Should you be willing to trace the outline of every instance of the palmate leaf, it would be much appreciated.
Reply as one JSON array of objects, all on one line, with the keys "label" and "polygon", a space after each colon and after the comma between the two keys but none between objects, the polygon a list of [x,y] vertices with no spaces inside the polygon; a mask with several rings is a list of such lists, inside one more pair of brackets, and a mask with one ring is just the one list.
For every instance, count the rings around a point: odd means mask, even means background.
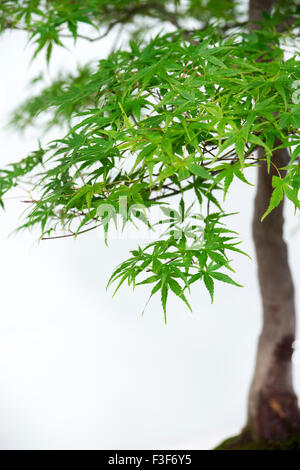
[{"label": "palmate leaf", "polygon": [[[179,239],[171,238],[154,242],[145,247],[131,252],[133,256],[118,267],[109,280],[109,285],[113,282],[118,281],[117,290],[127,280],[135,286],[142,285],[146,286],[152,284],[154,285],[148,302],[156,292],[160,293],[165,322],[167,318],[167,307],[168,291],[171,291],[183,301],[191,312],[192,309],[185,293],[190,291],[190,285],[197,281],[202,279],[213,301],[214,289],[214,279],[234,285],[239,286],[236,282],[227,275],[218,271],[222,267],[232,270],[226,251],[235,248],[235,242],[233,237],[222,237],[221,233],[232,233],[228,229],[217,226],[225,215],[216,213],[208,216],[205,220],[206,227],[202,247],[190,247],[184,235]],[[140,281],[136,281],[147,272],[152,271],[153,274]],[[214,260],[207,265],[209,257]],[[211,249],[213,241],[214,251]],[[182,211],[183,206],[181,202],[180,206]],[[217,238],[214,229],[218,232]]]},{"label": "palmate leaf", "polygon": [[0,205],[4,208],[3,196],[11,189],[19,184],[24,176],[30,173],[43,163],[43,159],[46,151],[41,148],[37,149],[39,150],[33,152],[27,157],[21,160],[20,162],[11,164],[8,168],[0,171]]}]

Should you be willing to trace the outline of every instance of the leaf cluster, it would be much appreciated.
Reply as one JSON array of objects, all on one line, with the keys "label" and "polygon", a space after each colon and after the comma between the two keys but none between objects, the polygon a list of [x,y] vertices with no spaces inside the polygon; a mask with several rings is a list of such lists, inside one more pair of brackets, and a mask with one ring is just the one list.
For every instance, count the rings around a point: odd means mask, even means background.
[{"label": "leaf cluster", "polygon": [[[125,226],[140,220],[153,229],[149,212],[158,205],[163,208],[160,224],[167,224],[168,230],[147,246],[132,251],[132,256],[116,269],[108,283],[118,282],[117,289],[126,281],[129,285],[153,284],[150,297],[159,291],[165,318],[168,293],[173,292],[190,308],[187,297],[191,284],[201,280],[213,299],[215,280],[238,285],[225,271],[232,270],[229,252],[241,252],[237,246],[236,234],[222,224],[226,214],[222,203],[236,178],[249,185],[246,176],[247,168],[261,164],[256,148],[263,148],[268,170],[275,165],[271,156],[280,148],[288,148],[292,157],[283,174],[278,167],[273,180],[274,191],[264,218],[279,204],[284,195],[299,209],[300,104],[294,101],[294,85],[300,78],[300,63],[297,54],[285,61],[274,17],[267,17],[265,29],[220,36],[219,31],[212,27],[189,34],[182,30],[157,35],[147,42],[131,41],[128,48],[115,51],[92,67],[80,70],[77,75],[60,78],[38,96],[26,102],[13,119],[21,128],[51,109],[50,126],[66,120],[70,124],[66,135],[51,142],[45,149],[33,154],[0,175],[0,197],[27,174],[35,174],[35,189],[40,196],[32,201],[31,208],[21,229],[40,225],[42,239],[57,236],[74,236],[101,226],[107,240],[110,227],[119,221]],[[186,213],[184,206],[188,194],[200,206],[187,230],[181,232],[168,211],[167,206],[180,217]],[[87,10],[89,20],[93,22],[94,9],[113,2],[91,2]],[[64,9],[66,2],[44,2],[50,8]],[[20,2],[27,6],[31,3],[32,15],[39,15],[32,5],[39,9],[41,2]],[[198,16],[200,3],[190,2],[188,7]],[[83,2],[73,12],[84,17]],[[224,18],[224,9],[231,7],[231,2],[225,2],[219,11]],[[175,211],[176,196],[180,199],[180,211]],[[203,230],[199,230],[198,218],[203,222]],[[137,216],[136,206],[144,208]],[[126,202],[125,212],[120,200]],[[60,17],[56,10],[52,18]],[[43,165],[37,170],[43,156]]]}]

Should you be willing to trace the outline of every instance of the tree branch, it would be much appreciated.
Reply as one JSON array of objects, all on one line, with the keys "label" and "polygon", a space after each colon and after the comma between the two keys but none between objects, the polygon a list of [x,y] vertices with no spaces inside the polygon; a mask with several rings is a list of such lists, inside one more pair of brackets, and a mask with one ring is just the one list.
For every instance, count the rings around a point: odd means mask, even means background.
[{"label": "tree branch", "polygon": [[[164,6],[158,2],[151,2],[141,5],[136,5],[128,8],[124,10],[123,14],[118,18],[111,21],[108,25],[104,33],[98,36],[92,37],[87,35],[81,34],[77,34],[78,38],[86,40],[90,42],[95,42],[102,39],[108,35],[114,27],[120,24],[124,24],[128,22],[135,16],[139,14],[147,14],[147,11],[149,11],[149,16],[160,17],[165,21],[169,22],[178,29],[181,29],[178,19],[176,14],[167,10]],[[6,25],[7,29],[11,29],[23,31],[28,32],[33,32],[36,30],[33,28],[27,28],[26,26],[22,26],[14,25],[13,23],[7,22]],[[66,34],[62,33],[59,37],[66,38],[74,38],[74,36],[70,34]],[[157,15],[151,14],[151,11],[158,13]]]}]

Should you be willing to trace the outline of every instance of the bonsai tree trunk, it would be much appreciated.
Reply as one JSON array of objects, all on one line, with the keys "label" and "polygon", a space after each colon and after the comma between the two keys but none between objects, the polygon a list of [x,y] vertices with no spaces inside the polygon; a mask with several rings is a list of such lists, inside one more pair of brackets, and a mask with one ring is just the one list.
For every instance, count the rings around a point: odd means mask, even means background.
[{"label": "bonsai tree trunk", "polygon": [[[248,408],[248,419],[247,430],[253,440],[283,440],[300,429],[300,416],[296,396],[293,389],[292,378],[292,347],[295,336],[295,313],[294,288],[288,261],[288,255],[286,243],[283,239],[283,202],[261,223],[261,218],[268,205],[272,191],[272,176],[277,173],[275,166],[280,169],[289,162],[289,155],[286,148],[273,153],[271,170],[268,175],[266,162],[261,162],[258,172],[258,181],[254,212],[253,227],[253,232],[258,268],[258,273],[263,309],[263,327],[259,340],[255,371],[249,395]],[[263,159],[263,152],[260,148],[259,155]],[[284,176],[284,169],[280,172]]]},{"label": "bonsai tree trunk", "polygon": [[[258,268],[258,276],[262,300],[263,312],[263,328],[259,339],[255,370],[249,395],[247,431],[251,439],[262,441],[283,440],[300,429],[300,415],[292,381],[292,357],[296,318],[293,283],[288,261],[287,247],[283,237],[283,202],[261,222],[261,218],[268,206],[272,192],[272,178],[274,174],[278,175],[276,168],[280,169],[289,163],[289,154],[285,148],[273,153],[270,173],[268,173],[266,162],[261,160],[258,172],[258,179],[253,222],[253,236],[255,245]],[[250,0],[249,11],[249,17],[251,21],[261,19],[263,9],[270,13],[275,0]],[[259,149],[259,157],[264,159],[264,151]],[[283,177],[285,170],[280,170]]]},{"label": "bonsai tree trunk", "polygon": [[288,163],[290,157],[287,149],[282,149],[272,154],[272,165],[269,173],[265,162],[263,149],[259,149],[260,164],[258,172],[257,192],[255,202],[253,224],[253,236],[255,245],[259,280],[263,310],[263,327],[259,338],[255,369],[248,399],[248,418],[246,426],[239,436],[224,441],[217,449],[289,449],[300,450],[300,414],[297,401],[292,382],[292,347],[295,336],[295,313],[294,288],[288,261],[287,247],[283,237],[283,202],[275,209],[261,222],[261,218],[268,206],[272,192],[272,175],[278,175],[277,168],[283,177],[286,170],[279,170]]},{"label": "bonsai tree trunk", "polygon": [[[283,177],[286,171],[280,169],[289,163],[289,152],[285,149],[280,149],[272,154],[272,164],[269,174],[265,160],[264,151],[261,147],[258,152],[260,161],[253,219],[253,235],[255,246],[258,269],[258,274],[263,310],[263,327],[259,338],[255,369],[248,399],[248,418],[246,426],[240,435],[226,441],[217,448],[222,449],[288,448],[279,444],[296,435],[296,447],[300,449],[300,413],[292,381],[292,360],[293,344],[295,337],[296,318],[293,283],[288,261],[287,247],[283,237],[283,202],[275,209],[261,222],[261,218],[268,206],[272,192],[272,177],[280,172]],[[249,21],[261,21],[263,9],[270,13],[275,0],[250,0],[249,7]],[[261,27],[253,23],[249,28],[254,29]]]}]

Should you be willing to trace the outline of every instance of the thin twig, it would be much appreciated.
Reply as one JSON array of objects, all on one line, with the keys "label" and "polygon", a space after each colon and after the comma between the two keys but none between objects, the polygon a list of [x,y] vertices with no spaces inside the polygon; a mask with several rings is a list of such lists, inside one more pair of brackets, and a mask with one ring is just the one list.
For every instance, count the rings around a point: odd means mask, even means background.
[{"label": "thin twig", "polygon": [[82,234],[95,229],[101,226],[101,224],[99,224],[97,225],[92,227],[81,231],[77,233],[73,233],[64,235],[60,235],[51,237],[42,237],[41,240],[45,240],[58,239],[63,238],[74,237],[78,235]]}]

